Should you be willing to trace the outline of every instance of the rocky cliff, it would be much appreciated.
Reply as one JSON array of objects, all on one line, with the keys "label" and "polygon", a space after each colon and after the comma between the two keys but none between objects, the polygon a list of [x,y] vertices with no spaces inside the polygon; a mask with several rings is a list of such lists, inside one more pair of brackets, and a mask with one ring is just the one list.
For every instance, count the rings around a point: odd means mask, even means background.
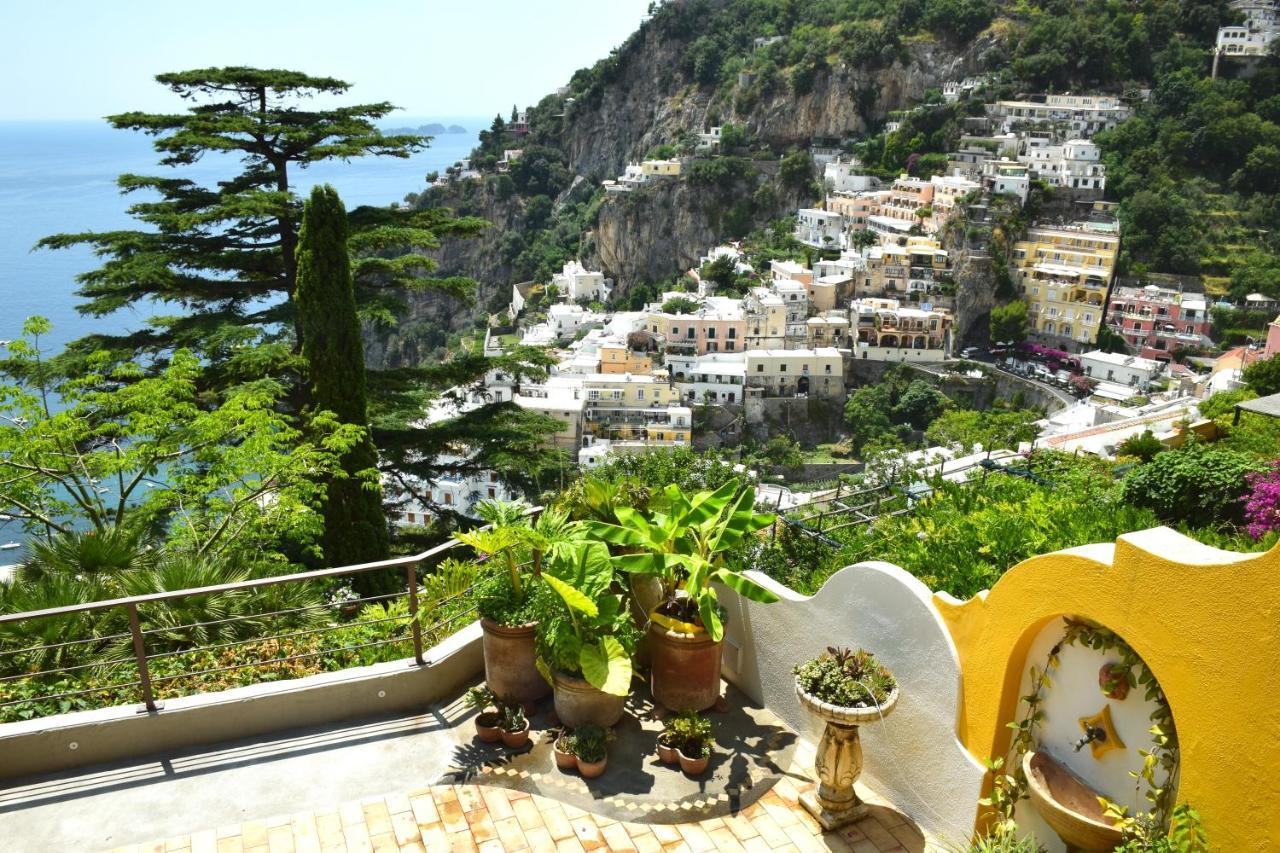
[{"label": "rocky cliff", "polygon": [[[677,32],[647,23],[613,55],[588,72],[597,80],[581,98],[548,97],[530,112],[534,131],[524,143],[551,147],[561,152],[574,183],[555,200],[555,211],[572,210],[575,200],[585,205],[603,178],[614,177],[657,145],[672,143],[725,120],[740,124],[776,153],[808,146],[814,138],[856,139],[891,113],[909,106],[929,89],[978,70],[980,56],[993,45],[987,37],[958,48],[921,36],[903,45],[890,61],[855,67],[840,63],[818,69],[802,94],[782,80],[762,90],[744,73],[734,86],[700,86],[688,79],[681,60],[699,32]],[[480,240],[446,240],[436,255],[441,275],[468,275],[479,282],[477,297],[471,305],[430,295],[409,294],[410,313],[400,328],[369,343],[369,363],[383,365],[412,363],[439,346],[446,331],[458,331],[486,313],[504,308],[513,282],[538,275],[521,251],[536,243],[540,258],[575,254],[616,280],[620,297],[637,282],[659,282],[683,271],[732,231],[726,224],[757,226],[814,201],[804,191],[782,189],[758,163],[758,175],[711,191],[684,178],[607,199],[584,221],[557,218],[530,221],[525,198],[496,190],[505,175],[459,182],[424,193],[418,204],[448,207],[495,223]],[[760,185],[771,184],[771,192],[756,198]],[[974,301],[974,321],[985,309]],[[581,239],[565,231],[580,229]]]}]

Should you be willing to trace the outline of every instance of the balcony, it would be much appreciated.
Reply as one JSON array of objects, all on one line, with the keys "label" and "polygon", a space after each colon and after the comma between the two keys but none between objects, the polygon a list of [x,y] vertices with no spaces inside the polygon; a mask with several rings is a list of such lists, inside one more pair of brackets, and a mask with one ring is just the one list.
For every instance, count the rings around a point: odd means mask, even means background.
[{"label": "balcony", "polygon": [[[1280,827],[1280,795],[1264,783],[1280,759],[1267,669],[1280,653],[1270,621],[1279,606],[1275,553],[1234,554],[1201,545],[1165,527],[1125,534],[1118,541],[1037,556],[1010,569],[983,595],[963,602],[931,591],[917,578],[887,563],[860,563],[837,571],[810,598],[744,566],[744,575],[781,599],[764,605],[725,589],[719,598],[727,613],[722,692],[710,769],[698,779],[660,765],[652,750],[660,726],[643,680],[637,680],[608,748],[609,766],[598,780],[555,769],[552,706],[547,699],[531,707],[532,743],[515,749],[480,741],[459,696],[482,677],[481,629],[472,619],[469,586],[448,600],[433,600],[422,583],[459,544],[378,563],[0,617],[7,630],[40,623],[47,634],[19,672],[24,681],[69,673],[50,653],[78,643],[124,640],[115,705],[68,714],[47,707],[37,719],[0,725],[4,788],[0,822],[8,850],[186,850],[571,849],[728,849],[937,850],[969,835],[984,818],[978,803],[990,783],[982,758],[1020,759],[1009,724],[1021,719],[1019,697],[1034,689],[1046,716],[1038,747],[1069,767],[1097,759],[1066,747],[1079,735],[1072,703],[1092,695],[1089,707],[1112,706],[1133,758],[1147,744],[1148,708],[1141,689],[1122,700],[1092,694],[1100,665],[1121,655],[1067,639],[1071,624],[1094,636],[1122,636],[1160,675],[1159,692],[1183,746],[1174,756],[1179,800],[1194,804],[1213,843],[1229,850],[1253,849]],[[186,692],[177,685],[211,666],[212,645],[192,647],[179,679],[167,679],[163,653],[149,650],[163,630],[147,618],[159,601],[303,584],[382,571],[400,574],[403,585],[380,598],[406,606],[385,620],[386,640],[364,640],[363,648],[387,648],[384,658],[305,675],[277,650],[241,663],[246,684],[233,688],[207,681]],[[797,702],[792,667],[830,644],[873,649],[896,676],[899,696],[892,712],[860,726],[865,768],[857,790],[868,813],[842,829],[824,831],[800,803],[815,790],[815,753],[824,727]],[[78,636],[78,616],[114,610],[130,617],[120,638]],[[1139,795],[1122,768],[1093,782],[1109,799]],[[1133,608],[1133,590],[1158,590],[1163,607]],[[1198,654],[1227,665],[1190,670],[1175,665]],[[322,632],[325,644],[362,645],[337,634],[348,622]],[[1050,653],[1054,679],[1027,687]],[[838,493],[813,496],[830,514],[841,506]],[[282,639],[266,626],[241,646]],[[32,695],[5,693],[0,704],[30,706]],[[1047,829],[1018,812],[1019,830],[1039,834]],[[451,603],[458,601],[454,626],[439,626]],[[852,492],[847,506],[871,506]]]}]

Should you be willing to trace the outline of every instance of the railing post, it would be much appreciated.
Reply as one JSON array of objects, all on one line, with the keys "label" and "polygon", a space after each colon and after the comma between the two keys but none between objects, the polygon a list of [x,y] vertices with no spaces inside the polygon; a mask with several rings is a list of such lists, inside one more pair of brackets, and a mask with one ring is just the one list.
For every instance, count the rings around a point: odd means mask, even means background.
[{"label": "railing post", "polygon": [[138,669],[144,706],[148,712],[156,712],[159,708],[154,698],[145,648],[138,615],[136,603],[130,602],[126,604],[134,653]]},{"label": "railing post", "polygon": [[418,596],[416,570],[416,563],[408,563],[406,567],[406,572],[408,587],[410,621],[415,661],[418,666],[425,665],[422,642],[421,627],[418,617]]}]

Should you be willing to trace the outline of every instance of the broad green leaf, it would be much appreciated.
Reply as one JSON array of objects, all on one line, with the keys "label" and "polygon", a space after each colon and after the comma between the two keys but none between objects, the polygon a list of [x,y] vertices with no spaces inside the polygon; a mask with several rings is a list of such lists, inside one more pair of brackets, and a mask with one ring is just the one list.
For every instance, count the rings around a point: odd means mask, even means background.
[{"label": "broad green leaf", "polygon": [[552,574],[544,573],[543,580],[555,591],[560,595],[568,607],[592,617],[598,615],[598,609],[596,603],[584,593]]},{"label": "broad green leaf", "polygon": [[626,527],[594,520],[586,520],[583,524],[588,534],[595,539],[617,545],[630,545],[634,546],[647,544],[647,537],[636,530]]},{"label": "broad green leaf", "polygon": [[724,630],[720,617],[717,598],[709,589],[706,594],[700,595],[699,610],[703,625],[712,640],[718,642],[723,638]]},{"label": "broad green leaf", "polygon": [[585,678],[589,683],[608,694],[616,696],[625,696],[629,693],[632,676],[632,665],[629,657],[618,640],[612,637],[603,637],[597,646],[584,645],[579,654],[579,662]]},{"label": "broad green leaf", "polygon": [[762,603],[772,603],[779,600],[777,595],[748,577],[724,567],[720,567],[711,576],[711,580],[721,583],[748,599]]}]

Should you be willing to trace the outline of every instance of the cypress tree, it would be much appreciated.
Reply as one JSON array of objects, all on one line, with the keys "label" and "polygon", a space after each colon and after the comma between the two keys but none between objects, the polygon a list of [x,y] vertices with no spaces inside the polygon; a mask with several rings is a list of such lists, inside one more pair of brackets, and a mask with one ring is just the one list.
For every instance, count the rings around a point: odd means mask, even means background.
[{"label": "cypress tree", "polygon": [[[307,364],[313,410],[333,412],[341,422],[367,428],[366,376],[360,324],[358,320],[349,253],[347,215],[340,197],[330,185],[315,187],[304,207],[297,251],[297,309],[304,334],[302,354]],[[328,485],[322,543],[327,564],[335,566],[385,559],[390,551],[387,524],[382,507],[375,446],[367,433],[342,459],[345,476],[333,478]],[[372,585],[357,575],[357,587],[367,592]]]}]

